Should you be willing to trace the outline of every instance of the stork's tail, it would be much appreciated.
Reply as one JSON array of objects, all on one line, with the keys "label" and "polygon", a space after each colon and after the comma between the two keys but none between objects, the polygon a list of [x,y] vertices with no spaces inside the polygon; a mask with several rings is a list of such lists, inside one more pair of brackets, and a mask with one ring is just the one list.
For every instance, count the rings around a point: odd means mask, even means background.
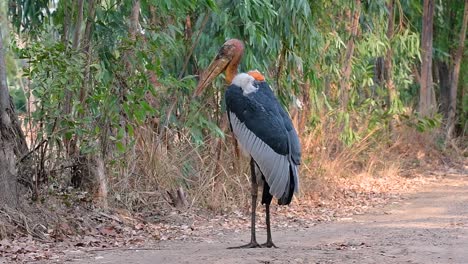
[{"label": "stork's tail", "polygon": [[298,180],[298,175],[297,166],[293,165],[290,165],[289,174],[290,179],[289,180],[289,185],[287,189],[283,195],[278,201],[279,206],[280,205],[288,205],[291,203],[294,192],[298,192],[299,183]]}]

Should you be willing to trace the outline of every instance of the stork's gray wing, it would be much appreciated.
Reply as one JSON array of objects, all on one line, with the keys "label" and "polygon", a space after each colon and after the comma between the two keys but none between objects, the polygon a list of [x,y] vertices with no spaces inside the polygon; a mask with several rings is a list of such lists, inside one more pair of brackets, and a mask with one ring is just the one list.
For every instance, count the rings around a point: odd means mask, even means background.
[{"label": "stork's gray wing", "polygon": [[265,179],[270,187],[270,193],[278,199],[282,197],[290,183],[289,180],[289,163],[288,156],[279,154],[273,150],[270,146],[263,141],[243,123],[239,119],[234,112],[228,112],[231,125],[234,135],[243,149],[250,154],[257,164],[265,178]]},{"label": "stork's gray wing", "polygon": [[[300,165],[301,161],[301,149],[300,145],[299,138],[290,118],[288,114],[280,104],[277,104],[278,111],[282,118],[285,127],[288,132],[289,148],[289,152],[292,162],[297,165]],[[270,97],[270,100],[276,100],[275,95],[266,82],[260,82],[258,84],[261,90],[266,96]]]},{"label": "stork's gray wing", "polygon": [[[231,85],[226,92],[226,106],[232,130],[236,138],[243,149],[250,154],[257,164],[270,188],[270,194],[279,199],[290,194],[292,190],[298,191],[297,165],[291,160],[291,143],[290,134],[284,122],[282,113],[279,112],[279,107],[281,107],[275,98],[267,95],[263,89],[244,95],[241,88],[234,85]],[[259,86],[259,82],[254,84]],[[292,171],[293,177],[290,177]]]}]

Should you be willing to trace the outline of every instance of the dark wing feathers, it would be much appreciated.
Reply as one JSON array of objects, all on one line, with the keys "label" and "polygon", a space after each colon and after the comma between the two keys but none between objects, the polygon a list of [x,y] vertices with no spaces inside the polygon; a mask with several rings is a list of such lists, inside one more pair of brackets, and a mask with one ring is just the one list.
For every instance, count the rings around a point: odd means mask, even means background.
[{"label": "dark wing feathers", "polygon": [[285,155],[288,153],[287,134],[282,120],[280,117],[276,107],[276,99],[273,100],[269,97],[264,95],[261,90],[244,96],[241,88],[233,85],[230,85],[226,92],[226,109],[236,115],[240,122],[245,124],[252,132],[264,142],[270,146],[273,150],[279,154]]},{"label": "dark wing feathers", "polygon": [[288,115],[278,102],[273,93],[266,82],[254,82],[254,85],[259,89],[255,92],[244,95],[240,87],[232,85],[227,89],[225,97],[227,110],[231,128],[241,146],[253,157],[265,178],[269,186],[269,190],[272,195],[279,199],[280,204],[289,204],[292,198],[292,192],[298,192],[298,174],[297,167],[300,163],[300,146],[297,134]]},{"label": "dark wing feathers", "polygon": [[[290,142],[289,149],[289,153],[292,159],[296,165],[300,165],[301,159],[301,152],[300,147],[299,138],[290,118],[288,114],[278,102],[277,104],[278,111],[282,118],[285,128],[288,132],[289,144]],[[259,85],[261,90],[265,91],[265,95],[269,97],[271,101],[272,100],[277,101],[277,100],[273,92],[270,88],[266,82],[260,82]]]}]

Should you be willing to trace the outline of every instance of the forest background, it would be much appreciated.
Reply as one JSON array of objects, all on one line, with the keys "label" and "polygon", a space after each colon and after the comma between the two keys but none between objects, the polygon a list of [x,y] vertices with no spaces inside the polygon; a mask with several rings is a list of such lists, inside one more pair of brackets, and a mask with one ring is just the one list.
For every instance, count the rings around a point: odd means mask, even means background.
[{"label": "forest background", "polygon": [[[70,209],[83,203],[93,210],[123,209],[131,213],[200,208],[215,212],[227,212],[248,206],[248,167],[236,148],[227,124],[223,103],[224,80],[220,77],[201,100],[192,97],[198,76],[209,63],[226,39],[235,38],[244,40],[246,48],[240,70],[257,69],[264,73],[268,82],[292,117],[301,139],[303,155],[300,201],[316,201],[342,195],[354,184],[371,179],[385,186],[393,186],[395,177],[410,177],[415,170],[433,168],[466,158],[468,146],[468,67],[465,37],[468,17],[468,2],[464,0],[377,0],[373,1],[349,0],[317,1],[297,0],[275,1],[243,0],[76,0],[1,0],[0,5],[1,36],[0,41],[0,132],[0,199],[5,217],[0,237],[30,233],[43,238],[47,230],[32,230],[14,219],[37,207],[48,207],[53,202]],[[43,215],[45,226],[52,225]]]}]

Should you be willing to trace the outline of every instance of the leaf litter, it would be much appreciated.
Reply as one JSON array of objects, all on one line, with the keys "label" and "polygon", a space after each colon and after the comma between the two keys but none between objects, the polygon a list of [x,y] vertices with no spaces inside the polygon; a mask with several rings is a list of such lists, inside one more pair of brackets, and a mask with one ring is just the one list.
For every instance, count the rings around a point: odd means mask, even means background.
[{"label": "leaf litter", "polygon": [[[222,213],[215,213],[202,209],[193,208],[183,211],[174,209],[157,212],[134,213],[120,209],[101,211],[97,209],[77,206],[70,210],[57,214],[57,219],[48,225],[40,238],[27,233],[20,227],[10,223],[8,227],[19,229],[14,235],[0,240],[0,256],[12,263],[30,263],[43,261],[61,263],[78,255],[102,250],[123,249],[143,249],[149,245],[154,248],[156,242],[167,240],[187,240],[212,242],[220,237],[247,230],[250,226],[249,206],[245,205]],[[363,214],[373,208],[401,200],[403,194],[410,193],[424,185],[438,180],[442,177],[440,173],[433,173],[431,177],[416,176],[411,178],[394,177],[382,178],[367,178],[357,181],[353,179],[333,179],[336,189],[327,195],[314,196],[300,196],[289,206],[272,206],[272,225],[277,228],[308,228],[322,222],[351,220],[353,215]],[[362,248],[367,245],[334,244],[326,246],[342,250]],[[265,223],[263,206],[257,206],[257,226],[262,229]]]}]

